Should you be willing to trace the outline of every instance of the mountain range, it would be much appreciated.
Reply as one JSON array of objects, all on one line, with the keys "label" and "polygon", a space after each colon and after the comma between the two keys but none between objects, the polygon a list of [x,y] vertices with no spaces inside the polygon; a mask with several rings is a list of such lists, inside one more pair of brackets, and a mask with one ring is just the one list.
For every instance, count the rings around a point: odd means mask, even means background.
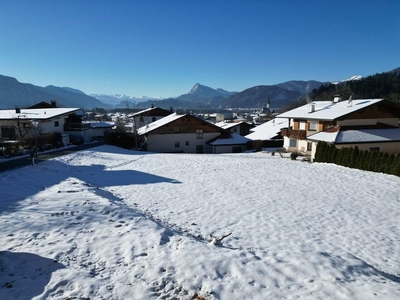
[{"label": "mountain range", "polygon": [[[143,96],[137,97],[133,97],[125,95],[114,95],[94,94],[88,95],[81,91],[70,87],[58,87],[51,85],[44,87],[37,86],[27,83],[20,83],[17,79],[8,76],[0,75],[0,109],[10,109],[16,107],[28,107],[42,101],[49,102],[55,99],[58,107],[72,107],[88,109],[99,108],[109,109],[118,108],[147,108],[153,105],[168,109],[172,107],[175,109],[195,109],[258,108],[265,107],[267,102],[270,102],[271,108],[281,108],[294,102],[302,97],[304,97],[314,89],[326,83],[314,80],[304,81],[293,80],[273,85],[261,85],[252,87],[239,92],[231,92],[220,88],[214,89],[210,87],[196,83],[190,91],[175,98],[170,98],[164,99],[157,97],[149,97]],[[357,75],[341,81],[360,80],[362,76]],[[400,68],[389,71],[399,73]],[[331,81],[339,85],[340,82]]]}]

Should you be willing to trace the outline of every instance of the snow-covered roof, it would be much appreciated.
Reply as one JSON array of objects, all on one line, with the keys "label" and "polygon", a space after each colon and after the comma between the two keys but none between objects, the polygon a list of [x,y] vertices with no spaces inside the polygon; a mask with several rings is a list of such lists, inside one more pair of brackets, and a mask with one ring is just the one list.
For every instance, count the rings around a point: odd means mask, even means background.
[{"label": "snow-covered roof", "polygon": [[90,125],[91,123],[91,128],[110,128],[116,125],[115,124],[114,122],[113,122],[91,122]]},{"label": "snow-covered roof", "polygon": [[[158,107],[151,107],[146,109],[145,109],[135,113],[131,114],[129,114],[129,117],[134,117],[142,115],[149,115],[149,113],[152,111],[156,111],[154,112],[160,111],[167,112],[169,111]],[[150,115],[154,116],[155,115],[150,114]]]},{"label": "snow-covered roof", "polygon": [[30,120],[34,119],[43,120],[50,119],[59,116],[72,113],[81,110],[80,108],[42,108],[40,109],[20,109],[20,113],[17,113],[15,109],[11,110],[0,110],[0,119],[6,120],[7,119],[25,119]]},{"label": "snow-covered roof", "polygon": [[306,139],[317,141],[323,141],[337,144],[356,143],[361,143],[372,142],[370,143],[379,142],[389,142],[400,141],[400,128],[390,128],[388,129],[368,129],[346,130],[342,130],[335,132],[321,132],[311,135]]},{"label": "snow-covered roof", "polygon": [[145,134],[163,126],[169,123],[179,119],[185,116],[185,114],[181,114],[173,113],[169,115],[153,122],[144,126],[140,127],[138,130],[138,134],[141,135]]},{"label": "snow-covered roof", "polygon": [[[352,101],[344,100],[339,102],[325,101],[316,101],[302,106],[286,112],[279,115],[280,118],[312,119],[319,120],[334,120],[338,118],[348,114],[359,110],[377,103],[382,101],[385,99],[362,99],[358,100],[350,100]],[[310,106],[314,104],[314,111],[310,113]]]},{"label": "snow-covered roof", "polygon": [[251,129],[252,132],[245,137],[254,140],[268,140],[273,138],[279,133],[281,128],[288,127],[288,120],[285,118],[275,118]]},{"label": "snow-covered roof", "polygon": [[209,144],[213,146],[230,145],[238,145],[245,144],[251,140],[247,138],[235,133],[231,133],[229,137],[230,138],[218,138],[211,142]]},{"label": "snow-covered roof", "polygon": [[233,127],[237,126],[243,123],[243,121],[237,122],[230,122],[220,121],[222,122],[218,122],[213,125],[215,125],[224,129],[229,129]]},{"label": "snow-covered roof", "polygon": [[133,114],[130,114],[130,116],[135,117],[133,116],[137,116],[148,112],[155,109],[155,107],[151,107],[140,111]]}]

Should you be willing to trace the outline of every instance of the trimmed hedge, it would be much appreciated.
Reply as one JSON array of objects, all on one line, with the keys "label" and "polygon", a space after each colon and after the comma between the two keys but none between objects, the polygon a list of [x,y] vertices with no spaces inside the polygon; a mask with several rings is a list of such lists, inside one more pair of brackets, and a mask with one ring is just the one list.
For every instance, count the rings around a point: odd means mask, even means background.
[{"label": "trimmed hedge", "polygon": [[127,149],[131,149],[135,148],[135,134],[133,133],[122,131],[113,131],[109,132],[106,132],[104,137],[105,141],[106,144],[111,145],[115,145],[119,147]]},{"label": "trimmed hedge", "polygon": [[314,161],[319,162],[334,163],[343,166],[363,170],[395,175],[400,177],[400,154],[390,154],[385,152],[369,151],[362,151],[357,147],[345,147],[338,149],[332,144],[329,144],[325,142],[319,142],[317,145]]}]

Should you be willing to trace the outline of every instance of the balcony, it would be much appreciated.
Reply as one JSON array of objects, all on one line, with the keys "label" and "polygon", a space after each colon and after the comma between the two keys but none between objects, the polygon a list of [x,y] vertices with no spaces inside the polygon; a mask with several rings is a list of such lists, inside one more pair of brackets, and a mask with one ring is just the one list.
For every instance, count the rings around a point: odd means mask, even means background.
[{"label": "balcony", "polygon": [[71,122],[70,122],[64,124],[64,131],[81,131],[90,129],[90,123]]},{"label": "balcony", "polygon": [[289,137],[287,138],[299,139],[301,140],[306,139],[307,135],[307,131],[305,130],[294,130],[286,128],[282,128],[284,129],[281,129],[281,135],[284,136]]}]

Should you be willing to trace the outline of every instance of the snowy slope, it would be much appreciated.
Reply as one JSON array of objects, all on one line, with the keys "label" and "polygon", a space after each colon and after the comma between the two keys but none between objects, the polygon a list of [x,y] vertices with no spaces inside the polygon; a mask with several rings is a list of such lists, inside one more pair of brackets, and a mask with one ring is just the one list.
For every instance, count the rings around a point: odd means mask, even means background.
[{"label": "snowy slope", "polygon": [[[328,164],[311,164],[261,153],[216,155],[158,154],[129,151],[110,146],[102,146],[2,174],[0,185],[2,193],[0,207],[0,299],[189,299],[197,294],[210,299],[400,299],[400,198],[398,177],[350,169]],[[218,247],[209,241],[209,234],[219,238],[230,233]]]}]

